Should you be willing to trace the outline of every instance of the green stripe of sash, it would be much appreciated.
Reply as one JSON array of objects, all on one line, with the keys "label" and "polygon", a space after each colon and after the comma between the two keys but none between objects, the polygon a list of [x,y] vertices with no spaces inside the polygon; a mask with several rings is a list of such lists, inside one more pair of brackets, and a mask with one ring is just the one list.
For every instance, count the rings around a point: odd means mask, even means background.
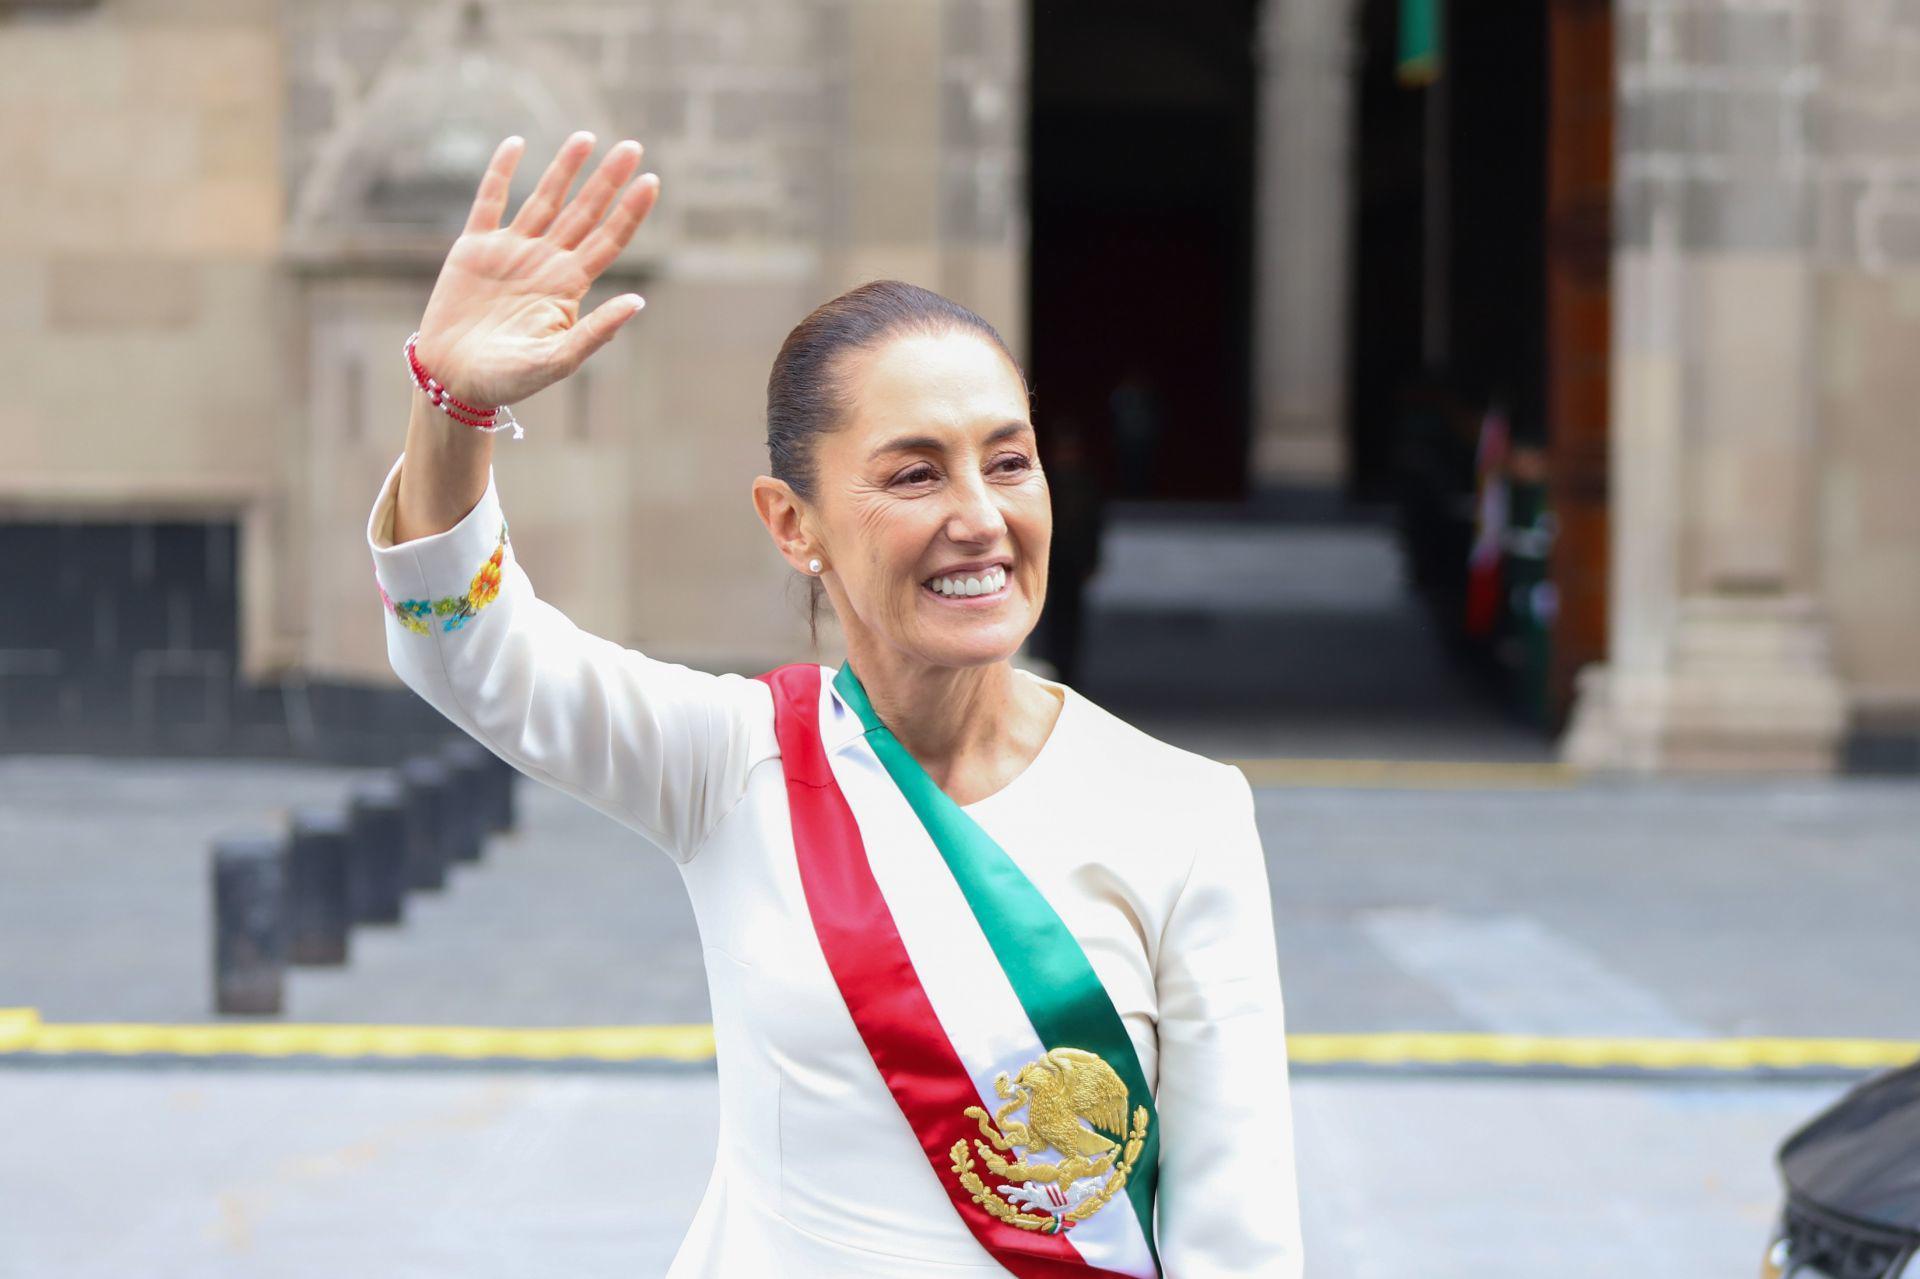
[{"label": "green stripe of sash", "polygon": [[1125,1187],[1158,1271],[1160,1265],[1152,1225],[1158,1170],[1159,1122],[1152,1095],[1123,1021],[1083,951],[1052,906],[1001,847],[938,786],[877,716],[849,662],[843,662],[832,686],[858,715],[870,746],[931,837],[955,879],[1044,1048],[1072,1046],[1096,1053],[1113,1068],[1128,1090],[1128,1113],[1144,1104],[1150,1116],[1143,1146]]}]

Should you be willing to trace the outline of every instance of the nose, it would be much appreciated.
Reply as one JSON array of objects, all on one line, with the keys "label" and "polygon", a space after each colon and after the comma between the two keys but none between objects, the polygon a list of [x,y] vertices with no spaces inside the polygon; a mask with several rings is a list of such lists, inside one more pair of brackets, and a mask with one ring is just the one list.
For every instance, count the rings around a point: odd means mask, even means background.
[{"label": "nose", "polygon": [[1007,526],[995,494],[983,477],[976,473],[955,484],[949,489],[953,503],[947,519],[946,530],[948,537],[957,544],[997,544],[1005,533]]}]

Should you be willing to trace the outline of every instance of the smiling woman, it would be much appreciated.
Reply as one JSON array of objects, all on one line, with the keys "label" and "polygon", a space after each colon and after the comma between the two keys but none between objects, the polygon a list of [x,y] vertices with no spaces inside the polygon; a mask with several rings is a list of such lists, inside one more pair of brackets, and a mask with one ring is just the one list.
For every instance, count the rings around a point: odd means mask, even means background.
[{"label": "smiling woman", "polygon": [[[908,527],[883,506],[902,498],[918,502],[986,461],[988,483],[1018,487],[1020,530],[1041,572],[1040,589],[1027,595],[1028,630],[1041,609],[1051,516],[1028,409],[1030,396],[1017,363],[994,327],[970,310],[927,290],[885,279],[861,286],[816,309],[792,331],[776,356],[768,387],[768,447],[773,476],[755,483],[755,505],[778,542],[804,542],[794,521],[806,510],[866,515],[906,537]],[[847,575],[824,569],[810,591],[812,605],[839,585],[833,605],[844,622]],[[918,581],[983,569],[995,561],[987,556],[941,565]],[[836,502],[820,487],[822,470],[833,480],[853,480],[852,502]],[[917,518],[923,522],[939,512],[939,503],[922,503]],[[991,528],[970,533],[994,537]]]},{"label": "smiling woman", "polygon": [[[666,663],[585,632],[537,594],[510,538],[490,453],[499,408],[569,374],[639,309],[619,298],[578,319],[578,300],[652,207],[658,181],[636,180],[638,144],[617,145],[564,211],[559,199],[591,149],[591,135],[574,135],[511,224],[498,225],[518,143],[498,150],[424,314],[417,346],[425,370],[403,451],[376,497],[365,533],[384,600],[390,664],[412,689],[505,760],[646,836],[680,866],[704,941],[720,1086],[720,1149],[671,1279],[774,1275],[808,1279],[1011,1273],[1024,1278],[1246,1275],[1299,1279],[1302,1267],[1286,1042],[1268,879],[1248,781],[1239,770],[1151,738],[1061,683],[1011,665],[1046,601],[1051,508],[1024,376],[992,325],[954,302],[899,280],[868,283],[818,307],[779,348],[768,384],[769,474],[752,481],[753,502],[778,552],[831,603],[847,642],[839,668],[799,661],[750,678]],[[451,599],[462,625],[423,625]]]}]

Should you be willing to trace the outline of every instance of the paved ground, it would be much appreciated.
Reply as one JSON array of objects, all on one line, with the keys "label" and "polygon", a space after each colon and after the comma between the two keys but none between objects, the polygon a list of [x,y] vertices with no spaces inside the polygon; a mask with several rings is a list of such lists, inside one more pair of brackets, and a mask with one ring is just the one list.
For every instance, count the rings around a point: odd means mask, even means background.
[{"label": "paved ground", "polygon": [[[711,1076],[247,1071],[0,1070],[0,1279],[333,1279],[346,1274],[402,1279],[644,1278],[663,1275],[710,1172],[716,1120]],[[1293,1092],[1308,1273],[1316,1279],[1598,1279],[1754,1275],[1778,1205],[1770,1152],[1787,1130],[1839,1094],[1838,1086],[1300,1079]]]},{"label": "paved ground", "polygon": [[[1920,993],[1896,976],[1920,966],[1920,875],[1914,874],[1920,787],[1859,779],[1785,784],[1604,783],[1514,792],[1272,789],[1259,792],[1292,1031],[1477,1030],[1643,1035],[1914,1036]],[[711,1166],[714,1116],[710,1075],[253,1070],[14,1064],[0,1070],[0,1279],[90,1279],[95,1276],[663,1274]],[[1616,1279],[1629,1253],[1659,1258],[1660,1275],[1749,1274],[1777,1204],[1771,1153],[1790,1130],[1841,1092],[1838,1082],[1700,1083],[1333,1076],[1300,1071],[1294,1093],[1307,1238],[1315,1279],[1521,1279],[1538,1273]],[[525,787],[522,828],[434,895],[414,896],[404,926],[356,936],[347,968],[295,972],[289,1015],[297,1020],[558,1025],[705,1019],[697,943],[676,870],[660,852],[555,791]],[[0,1003],[38,1006],[47,1020],[207,1020],[206,843],[210,832],[343,789],[352,775],[264,766],[0,760]]]},{"label": "paved ground", "polygon": [[[1920,1023],[1920,989],[1891,977],[1920,967],[1920,786],[1899,780],[1859,778],[1804,782],[1597,782],[1546,790],[1262,789],[1258,807],[1272,883],[1292,1031],[1490,1030],[1540,1033],[1912,1037]],[[521,831],[492,843],[482,863],[456,867],[444,892],[410,896],[404,926],[356,932],[347,968],[296,970],[286,1015],[293,1020],[559,1025],[705,1020],[707,1008],[694,923],[673,863],[641,838],[548,788],[524,784]],[[0,1002],[38,1007],[47,1021],[210,1019],[208,842],[218,830],[273,819],[285,803],[343,795],[356,774],[262,765],[0,758]]]}]

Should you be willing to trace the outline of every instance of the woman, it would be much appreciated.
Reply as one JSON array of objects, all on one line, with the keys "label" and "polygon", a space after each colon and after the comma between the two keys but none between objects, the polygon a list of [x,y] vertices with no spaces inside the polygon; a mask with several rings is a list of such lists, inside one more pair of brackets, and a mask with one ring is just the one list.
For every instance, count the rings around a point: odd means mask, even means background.
[{"label": "woman", "polygon": [[498,225],[521,140],[496,151],[410,346],[420,384],[405,445],[375,502],[368,529],[395,671],[428,702],[513,765],[635,828],[679,864],[700,925],[717,1045],[722,1122],[714,1171],[671,1276],[1168,1275],[1298,1276],[1302,1269],[1283,1014],[1266,874],[1248,784],[1239,770],[1153,740],[1075,692],[1010,664],[1045,599],[1051,512],[1023,375],[990,324],[939,296],[888,280],[853,290],[810,314],[782,344],[768,386],[770,474],[753,482],[753,501],[780,554],[826,596],[844,631],[848,660],[837,669],[796,662],[754,678],[699,673],[586,634],[538,596],[513,551],[491,465],[492,407],[512,403],[571,373],[639,308],[629,294],[577,319],[578,302],[655,203],[658,178],[635,174],[642,148],[622,141],[562,207],[594,138],[569,138],[510,224]]}]

